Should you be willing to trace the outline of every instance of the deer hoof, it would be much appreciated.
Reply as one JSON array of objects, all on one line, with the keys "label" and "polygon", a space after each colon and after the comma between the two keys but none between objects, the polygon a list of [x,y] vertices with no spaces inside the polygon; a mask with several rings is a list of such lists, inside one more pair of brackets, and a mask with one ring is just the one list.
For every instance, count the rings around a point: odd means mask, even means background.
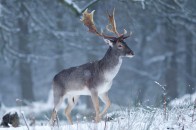
[{"label": "deer hoof", "polygon": [[101,118],[100,116],[96,116],[95,119],[96,124],[97,123],[100,122]]}]

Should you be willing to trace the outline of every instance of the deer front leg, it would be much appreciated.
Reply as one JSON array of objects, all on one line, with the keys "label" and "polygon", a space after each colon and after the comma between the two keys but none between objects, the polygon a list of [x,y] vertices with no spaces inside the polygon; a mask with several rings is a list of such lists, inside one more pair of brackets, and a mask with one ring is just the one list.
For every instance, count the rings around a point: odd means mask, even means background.
[{"label": "deer front leg", "polygon": [[104,94],[99,95],[100,99],[102,100],[105,105],[104,110],[100,113],[99,117],[102,117],[107,111],[111,104],[110,99],[109,101],[108,93],[104,93]]},{"label": "deer front leg", "polygon": [[98,93],[96,92],[91,92],[91,97],[95,111],[96,112],[95,121],[96,123],[100,121],[99,112],[100,114],[99,108],[99,104]]}]

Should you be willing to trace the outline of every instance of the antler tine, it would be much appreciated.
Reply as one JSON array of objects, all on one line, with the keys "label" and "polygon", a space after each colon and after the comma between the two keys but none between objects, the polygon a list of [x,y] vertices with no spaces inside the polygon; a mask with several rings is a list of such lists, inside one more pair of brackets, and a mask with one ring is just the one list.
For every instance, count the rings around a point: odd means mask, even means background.
[{"label": "antler tine", "polygon": [[113,10],[113,12],[111,16],[108,12],[109,25],[106,26],[106,29],[110,32],[114,33],[118,36],[120,36],[120,35],[117,30],[116,28],[116,24],[114,16],[115,11],[115,7]]},{"label": "antler tine", "polygon": [[88,27],[89,31],[90,32],[102,37],[106,39],[114,39],[115,37],[105,35],[102,33],[100,33],[98,32],[96,27],[94,23],[93,17],[95,10],[94,10],[90,13],[88,13],[88,9],[87,9],[83,12],[83,16],[81,20],[84,24],[84,25]]},{"label": "antler tine", "polygon": [[125,39],[131,36],[132,34],[132,32],[131,32],[126,36],[124,36],[124,34],[123,35],[124,37],[122,38]]},{"label": "antler tine", "polygon": [[86,26],[89,28],[89,32],[94,33],[99,36],[101,35],[97,30],[95,25],[94,22],[93,17],[95,10],[94,10],[90,13],[88,13],[88,9],[87,9],[83,12],[83,16],[81,20],[84,24]]},{"label": "antler tine", "polygon": [[125,28],[123,34],[123,35],[127,34],[127,30]]}]

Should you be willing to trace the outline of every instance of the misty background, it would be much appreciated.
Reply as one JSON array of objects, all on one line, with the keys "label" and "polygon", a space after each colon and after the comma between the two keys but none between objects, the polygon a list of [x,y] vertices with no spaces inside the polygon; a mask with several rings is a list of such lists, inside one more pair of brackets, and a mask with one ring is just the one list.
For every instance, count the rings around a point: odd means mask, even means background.
[{"label": "misty background", "polygon": [[[98,30],[102,29],[106,32],[105,27],[108,23],[107,12],[116,9],[115,16],[118,31],[122,33],[124,28],[132,32],[132,36],[126,40],[129,47],[134,51],[135,55],[132,59],[124,58],[121,68],[117,76],[114,80],[112,88],[108,93],[112,103],[123,106],[141,104],[146,105],[161,106],[163,98],[163,93],[167,92],[166,96],[169,101],[175,98],[183,96],[185,94],[191,94],[195,92],[196,84],[196,0],[0,0],[0,101],[7,106],[15,106],[18,98],[31,102],[38,101],[46,101],[49,93],[54,75],[63,69],[100,59],[103,57],[108,47],[102,39],[88,32],[88,29],[82,24],[80,20],[82,12],[87,8],[91,11],[95,10],[94,20]],[[91,101],[89,97],[81,97],[82,103],[90,105]],[[161,83],[162,87],[156,83]],[[163,85],[166,90],[163,90]]]}]

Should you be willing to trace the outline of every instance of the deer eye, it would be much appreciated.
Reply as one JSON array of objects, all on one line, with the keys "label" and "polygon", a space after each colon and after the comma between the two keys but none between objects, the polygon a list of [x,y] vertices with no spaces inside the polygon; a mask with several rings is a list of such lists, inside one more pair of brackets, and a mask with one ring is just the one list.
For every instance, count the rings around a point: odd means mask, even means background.
[{"label": "deer eye", "polygon": [[124,46],[120,44],[119,43],[118,48],[122,48]]}]

